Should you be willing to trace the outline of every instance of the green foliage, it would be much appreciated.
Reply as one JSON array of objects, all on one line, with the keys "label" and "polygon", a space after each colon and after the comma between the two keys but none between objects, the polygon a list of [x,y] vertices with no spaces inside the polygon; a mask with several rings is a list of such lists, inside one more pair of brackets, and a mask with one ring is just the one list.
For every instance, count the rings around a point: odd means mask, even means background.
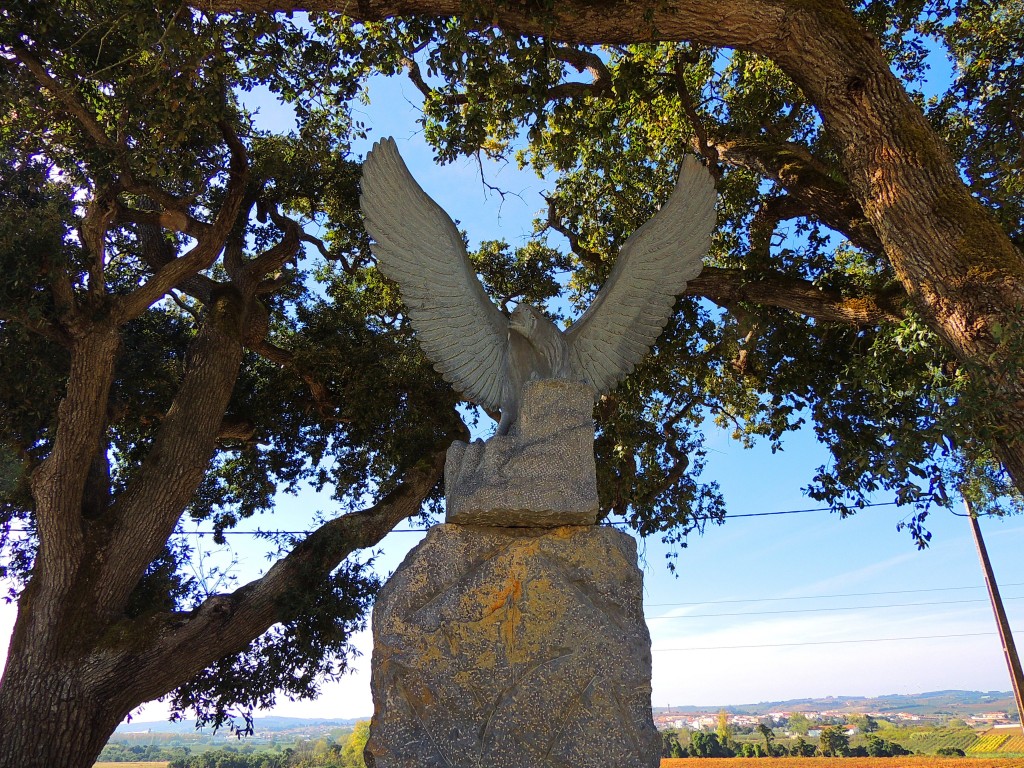
[{"label": "green foliage", "polygon": [[869,715],[865,714],[863,715],[855,715],[846,719],[849,723],[858,727],[864,734],[877,732],[880,727],[876,718]]},{"label": "green foliage", "polygon": [[[338,743],[331,738],[324,737],[314,740],[302,740],[282,750],[256,747],[248,744],[238,748],[232,746],[208,750],[194,754],[161,759],[171,759],[169,768],[366,768],[362,756],[362,750],[368,736],[368,722],[362,720],[348,736],[344,745]],[[142,753],[142,747],[134,747],[124,752],[111,752],[116,755]],[[161,752],[157,750],[151,753],[157,756]]]},{"label": "green foliage", "polygon": [[289,761],[288,757],[269,753],[240,754],[223,750],[212,750],[188,757],[174,759],[168,764],[168,768],[288,768],[296,764]]},{"label": "green foliage", "polygon": [[355,725],[352,733],[345,742],[341,752],[341,765],[345,768],[366,768],[363,753],[369,737],[369,721],[359,721]]},{"label": "green foliage", "polygon": [[794,712],[789,716],[787,726],[789,730],[801,735],[806,736],[811,726],[811,721],[804,715],[798,712]]},{"label": "green foliage", "polygon": [[255,641],[242,653],[223,659],[174,691],[170,698],[173,712],[189,709],[197,713],[197,726],[226,727],[242,734],[251,734],[254,729],[250,714],[253,709],[271,709],[281,694],[291,700],[317,698],[322,682],[338,680],[345,671],[351,633],[366,628],[366,614],[380,582],[365,563],[346,561],[325,582],[312,585],[308,591],[297,589],[288,596],[288,612],[298,617],[280,623]]},{"label": "green foliage", "polygon": [[728,747],[733,737],[733,729],[729,722],[727,710],[722,709],[718,714],[716,730],[716,734],[721,745]]},{"label": "green foliage", "polygon": [[992,733],[990,732],[980,736],[966,751],[971,754],[986,754],[998,752],[1011,735],[1004,733]]},{"label": "green foliage", "polygon": [[850,745],[849,739],[843,727],[839,726],[829,726],[822,729],[819,738],[818,751],[822,757],[843,757],[849,755]]},{"label": "green foliage", "polygon": [[719,737],[716,733],[709,733],[701,731],[696,731],[690,735],[690,743],[687,749],[688,756],[693,757],[730,757],[734,756],[734,751],[721,743]]},{"label": "green foliage", "polygon": [[899,744],[882,738],[870,733],[866,740],[866,751],[868,756],[873,757],[894,757],[912,754],[912,751],[906,749]]},{"label": "green foliage", "polygon": [[936,729],[908,730],[899,732],[899,742],[914,752],[939,754],[939,750],[945,748],[965,750],[978,740],[978,734],[965,725],[961,727],[951,727]]},{"label": "green foliage", "polygon": [[811,757],[815,755],[817,750],[816,746],[813,743],[806,741],[802,736],[797,738],[790,748],[790,754],[799,757]]},{"label": "green foliage", "polygon": [[175,747],[161,746],[153,744],[129,746],[123,743],[109,743],[104,748],[99,757],[97,762],[138,762],[179,761],[183,762],[189,757],[190,747]]},{"label": "green foliage", "polygon": [[[765,739],[764,756],[776,756],[777,753],[781,755],[785,748],[780,745],[775,745],[775,734],[772,728],[763,723],[757,723],[756,731]],[[758,747],[761,745],[754,745]]]},{"label": "green foliage", "polygon": [[660,732],[662,741],[661,756],[664,758],[676,758],[685,757],[687,753],[680,740],[678,731],[674,729],[665,729]]}]

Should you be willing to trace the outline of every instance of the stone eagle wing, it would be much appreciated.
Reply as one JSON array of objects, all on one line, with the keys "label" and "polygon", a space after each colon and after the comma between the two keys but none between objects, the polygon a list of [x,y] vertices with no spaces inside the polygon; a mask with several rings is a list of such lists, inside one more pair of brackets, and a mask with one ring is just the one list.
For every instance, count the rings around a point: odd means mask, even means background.
[{"label": "stone eagle wing", "polygon": [[686,283],[700,273],[715,225],[715,186],[711,176],[696,158],[685,157],[675,189],[659,212],[630,236],[622,247],[610,276],[582,317],[565,331],[574,376],[590,384],[601,394],[611,390],[632,371],[658,337],[672,314],[676,298],[685,289]]},{"label": "stone eagle wing", "polygon": [[447,381],[466,398],[487,408],[500,407],[506,376],[508,321],[486,294],[469,261],[461,235],[448,214],[420,188],[400,156],[394,140],[389,138],[376,142],[363,164],[360,203],[366,230],[373,240],[371,247],[382,273],[398,284],[410,318],[424,352]]}]

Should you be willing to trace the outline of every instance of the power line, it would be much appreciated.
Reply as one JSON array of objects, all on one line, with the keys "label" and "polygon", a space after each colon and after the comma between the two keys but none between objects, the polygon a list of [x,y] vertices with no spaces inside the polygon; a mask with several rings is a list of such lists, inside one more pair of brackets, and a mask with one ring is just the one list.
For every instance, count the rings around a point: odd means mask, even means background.
[{"label": "power line", "polygon": [[[938,601],[859,606],[825,607],[798,609],[788,609],[764,611],[753,611],[665,616],[645,616],[645,620],[668,619],[683,619],[713,617],[746,616],[803,613],[826,612],[904,607],[947,605],[970,603],[985,603],[988,599],[967,599],[963,600]],[[1024,596],[1004,598],[1004,600],[1024,599]]]},{"label": "power line", "polygon": [[970,633],[899,637],[820,641],[814,641],[786,643],[718,646],[675,648],[652,648],[652,653],[665,652],[712,650],[727,650],[808,646],[886,642],[937,639],[988,636],[996,635],[996,632],[980,632],[978,633]]},{"label": "power line", "polygon": [[[813,508],[756,513],[750,513],[731,515],[725,515],[723,519],[730,519],[772,516],[825,511],[833,511],[831,507],[820,507]],[[898,506],[898,502],[882,502],[878,503],[869,503],[856,507],[858,509],[875,507],[894,506]],[[701,519],[714,519],[708,517],[700,518]]]},{"label": "power line", "polygon": [[[817,507],[800,509],[753,513],[727,514],[720,517],[712,516],[696,516],[690,519],[697,521],[711,521],[810,513],[814,512],[833,511],[832,507]],[[226,530],[219,533],[224,536],[233,535],[265,536],[284,535],[300,535],[307,536],[314,532],[307,530],[293,531],[279,530],[265,531],[261,530],[253,531],[240,531]],[[216,535],[215,531],[196,531],[177,531],[175,535],[209,536]],[[430,528],[396,528],[389,532],[394,533],[425,533]],[[898,506],[898,502],[881,502],[860,505],[856,509],[891,506]],[[9,527],[9,532],[26,533],[33,532],[27,527]],[[628,524],[620,520],[609,524],[616,526],[624,526]]]},{"label": "power line", "polygon": [[[749,518],[834,511],[831,507],[808,508],[754,513],[728,514],[724,515],[720,518],[712,516],[696,516],[690,519],[704,521]],[[260,532],[224,531],[223,534],[254,535],[259,533],[265,535],[308,535],[312,531],[264,531]],[[390,533],[417,533],[426,532],[430,528],[394,528]],[[898,502],[880,502],[864,504],[856,509],[879,507],[898,506]],[[201,531],[203,532],[186,532],[192,535],[208,535],[213,532]],[[609,524],[615,526],[626,526],[625,521],[616,521]]]},{"label": "power line", "polygon": [[[849,597],[872,596],[964,590],[977,589],[985,589],[983,585],[976,586],[963,586],[951,587],[869,592],[783,597],[768,597],[689,602],[668,603],[646,604],[650,607],[685,606],[696,605],[710,605],[736,603],[822,599]],[[1024,582],[1004,584],[1003,586],[1024,586]]]}]

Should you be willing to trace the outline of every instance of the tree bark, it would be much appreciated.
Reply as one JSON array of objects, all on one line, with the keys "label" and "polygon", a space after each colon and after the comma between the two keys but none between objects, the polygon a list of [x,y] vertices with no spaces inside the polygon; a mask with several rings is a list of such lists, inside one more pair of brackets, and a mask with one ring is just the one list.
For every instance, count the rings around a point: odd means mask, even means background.
[{"label": "tree bark", "polygon": [[68,667],[67,662],[38,646],[12,645],[3,685],[0,689],[0,727],[4,736],[0,741],[0,766],[15,768],[50,768],[55,766],[89,768],[125,714],[120,707],[115,708],[99,687],[94,689],[79,666]]},{"label": "tree bark", "polygon": [[737,302],[749,302],[763,306],[779,307],[820,321],[860,326],[899,321],[904,315],[903,306],[906,296],[901,291],[885,294],[844,295],[838,291],[821,288],[806,280],[780,274],[751,273],[741,269],[705,267],[697,277],[687,282],[684,295],[700,296],[726,307]]}]

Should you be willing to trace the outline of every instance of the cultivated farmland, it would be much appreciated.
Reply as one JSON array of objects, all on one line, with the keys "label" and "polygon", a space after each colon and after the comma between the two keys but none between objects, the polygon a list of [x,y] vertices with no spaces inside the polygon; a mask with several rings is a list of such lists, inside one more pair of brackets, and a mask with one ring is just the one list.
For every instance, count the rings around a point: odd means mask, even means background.
[{"label": "cultivated farmland", "polygon": [[812,757],[756,758],[666,758],[661,760],[661,768],[1024,768],[1024,758],[1015,757],[957,758],[930,756],[908,756],[895,758],[834,758]]}]

